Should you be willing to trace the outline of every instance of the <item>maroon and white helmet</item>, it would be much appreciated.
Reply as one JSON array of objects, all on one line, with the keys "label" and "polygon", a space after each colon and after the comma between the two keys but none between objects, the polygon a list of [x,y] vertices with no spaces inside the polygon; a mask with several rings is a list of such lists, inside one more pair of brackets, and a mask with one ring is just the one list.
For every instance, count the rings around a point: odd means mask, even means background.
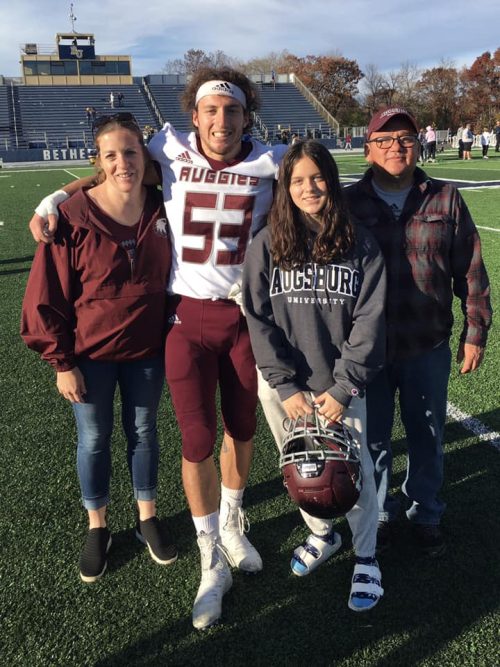
[{"label": "maroon and white helmet", "polygon": [[312,415],[294,420],[286,420],[287,433],[284,438],[280,464],[284,480],[284,484],[291,498],[304,510],[309,514],[316,517],[326,519],[345,515],[356,503],[360,493],[362,483],[360,462],[357,448],[347,430],[342,424],[336,423],[325,424],[316,409]]}]

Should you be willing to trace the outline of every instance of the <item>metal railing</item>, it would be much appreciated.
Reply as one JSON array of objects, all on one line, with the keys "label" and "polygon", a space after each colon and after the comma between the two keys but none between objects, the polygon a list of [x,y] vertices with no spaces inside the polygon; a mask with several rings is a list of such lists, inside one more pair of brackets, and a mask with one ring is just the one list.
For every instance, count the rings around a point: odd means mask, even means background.
[{"label": "metal railing", "polygon": [[13,118],[14,127],[14,131],[16,143],[16,148],[20,147],[19,146],[19,143],[17,123],[17,118],[15,101],[14,92],[14,84],[15,83],[11,82],[11,98]]},{"label": "metal railing", "polygon": [[326,121],[330,126],[335,128],[335,132],[339,134],[340,127],[338,122],[332,115],[308,88],[304,84],[296,74],[294,74],[292,79],[294,84],[306,98],[316,110]]},{"label": "metal railing", "polygon": [[253,112],[254,125],[258,128],[260,133],[262,137],[266,143],[270,137],[269,132],[267,125],[263,122],[261,117],[255,112]]},{"label": "metal railing", "polygon": [[317,139],[326,138],[330,139],[338,137],[335,131],[329,124],[313,123],[305,123],[303,126],[290,124],[278,124],[274,125],[269,136],[275,141],[279,141],[285,138],[290,141],[293,137],[292,134],[296,134],[298,138],[312,138]]},{"label": "metal railing", "polygon": [[148,99],[155,114],[161,128],[166,123],[161,112],[158,106],[154,97],[151,92],[148,84],[144,78],[142,78],[142,86],[146,93]]}]

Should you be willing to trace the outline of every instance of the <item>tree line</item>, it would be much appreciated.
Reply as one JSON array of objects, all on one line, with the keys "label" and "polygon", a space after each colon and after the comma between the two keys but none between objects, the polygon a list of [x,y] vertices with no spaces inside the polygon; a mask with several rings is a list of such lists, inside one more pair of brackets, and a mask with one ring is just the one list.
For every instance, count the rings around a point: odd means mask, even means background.
[{"label": "tree line", "polygon": [[189,75],[203,66],[230,66],[242,70],[248,75],[292,73],[299,77],[302,81],[339,122],[341,126],[355,126],[366,125],[371,113],[384,106],[401,105],[412,110],[423,126],[432,124],[441,129],[455,129],[464,122],[470,122],[476,131],[481,131],[483,127],[492,128],[496,120],[500,120],[500,47],[493,54],[487,51],[477,57],[470,67],[457,68],[451,60],[442,60],[438,66],[424,70],[406,61],[396,71],[383,72],[374,64],[369,64],[362,70],[356,60],[345,58],[341,54],[297,56],[285,50],[279,53],[272,52],[266,56],[244,61],[232,57],[219,50],[208,53],[200,49],[190,49],[180,58],[168,61],[163,68],[164,73]]}]

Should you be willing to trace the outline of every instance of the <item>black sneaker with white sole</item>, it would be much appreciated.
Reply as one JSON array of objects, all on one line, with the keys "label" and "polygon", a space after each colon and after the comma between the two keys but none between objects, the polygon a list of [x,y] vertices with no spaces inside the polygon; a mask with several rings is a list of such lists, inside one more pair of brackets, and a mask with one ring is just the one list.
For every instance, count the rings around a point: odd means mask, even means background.
[{"label": "black sneaker with white sole", "polygon": [[105,572],[107,565],[107,554],[112,543],[111,534],[107,527],[102,528],[96,528],[90,529],[87,535],[86,541],[80,557],[80,576],[83,581],[87,583],[92,583],[98,580]]},{"label": "black sneaker with white sole", "polygon": [[159,521],[158,517],[154,516],[144,521],[137,520],[136,531],[136,536],[139,541],[147,546],[152,559],[157,563],[161,565],[168,565],[174,563],[177,559],[178,555],[177,550],[170,533],[166,525]]},{"label": "black sneaker with white sole", "polygon": [[443,535],[439,525],[425,524],[413,524],[412,527],[413,535],[422,553],[433,558],[438,558],[443,555],[446,550],[446,545],[444,541]]}]

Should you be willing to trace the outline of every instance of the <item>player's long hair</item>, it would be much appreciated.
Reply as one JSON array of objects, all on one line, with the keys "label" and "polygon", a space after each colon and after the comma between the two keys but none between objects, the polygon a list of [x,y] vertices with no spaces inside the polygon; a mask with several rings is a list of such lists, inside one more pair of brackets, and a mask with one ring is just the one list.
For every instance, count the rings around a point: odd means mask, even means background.
[{"label": "player's long hair", "polygon": [[249,132],[253,124],[252,113],[260,108],[260,98],[256,88],[246,75],[239,71],[228,67],[219,68],[209,67],[204,67],[194,73],[187,86],[181,98],[182,108],[187,112],[192,112],[196,107],[196,94],[201,85],[208,81],[217,80],[222,80],[233,84],[239,87],[245,95],[247,104],[246,109],[248,120],[247,124],[243,129],[244,134]]},{"label": "player's long hair", "polygon": [[[340,183],[338,168],[328,149],[316,140],[304,140],[294,144],[285,155],[280,168],[277,189],[269,216],[269,221],[271,236],[271,253],[275,264],[287,270],[303,265],[306,261],[313,261],[320,264],[327,264],[333,260],[347,257],[353,248],[355,237],[346,202]],[[297,162],[304,157],[308,157],[316,164],[326,183],[328,198],[321,215],[322,221],[321,228],[317,234],[311,231],[304,221],[302,211],[293,203],[290,193],[290,186],[293,170]]]}]

